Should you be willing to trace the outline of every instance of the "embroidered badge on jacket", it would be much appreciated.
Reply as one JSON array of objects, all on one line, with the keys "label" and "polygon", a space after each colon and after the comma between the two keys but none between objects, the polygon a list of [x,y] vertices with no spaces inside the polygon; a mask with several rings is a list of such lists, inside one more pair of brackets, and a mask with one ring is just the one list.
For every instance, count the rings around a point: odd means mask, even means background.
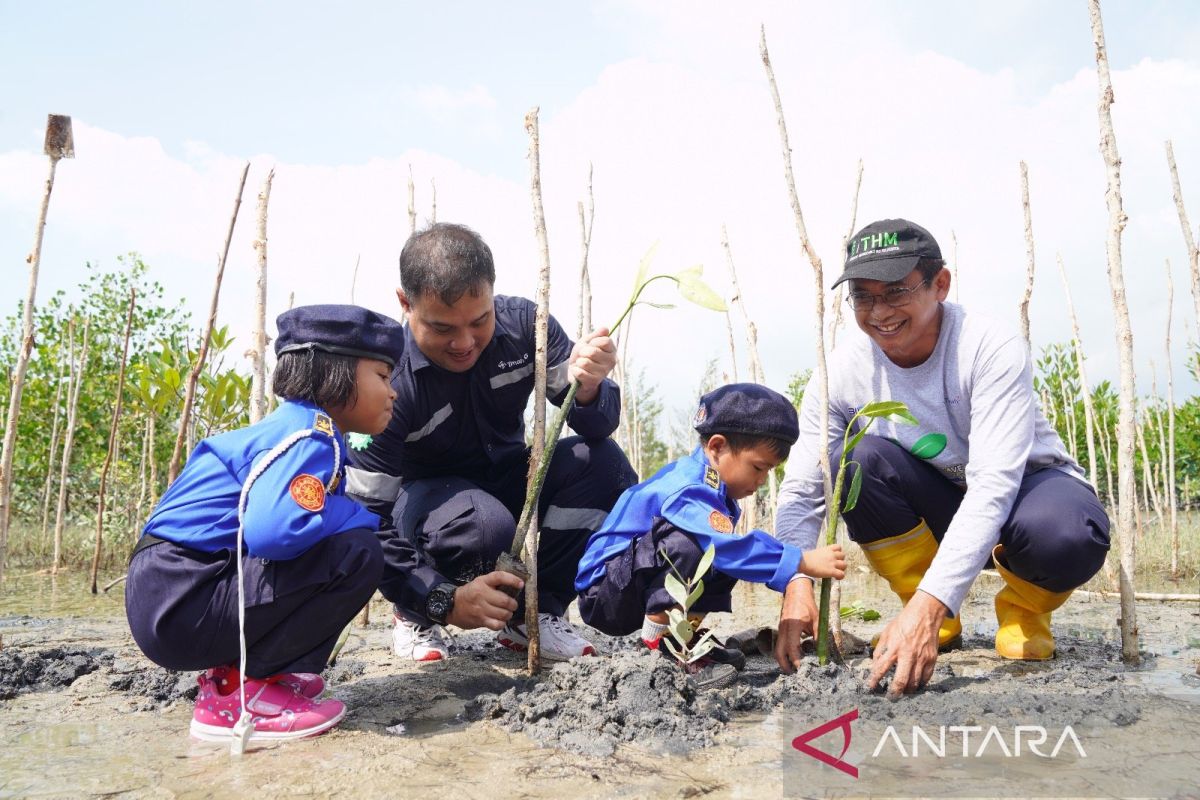
[{"label": "embroidered badge on jacket", "polygon": [[719,533],[725,534],[729,534],[733,532],[733,525],[730,517],[715,510],[710,513],[709,519],[709,523],[712,528]]},{"label": "embroidered badge on jacket", "polygon": [[314,418],[313,429],[319,432],[331,436],[335,435],[332,421],[328,415],[321,413],[317,413]]},{"label": "embroidered badge on jacket", "polygon": [[704,483],[711,488],[715,490],[719,488],[720,478],[718,473],[712,466],[705,466]]},{"label": "embroidered badge on jacket", "polygon": [[302,508],[311,512],[317,512],[323,509],[325,502],[325,488],[321,481],[315,476],[310,474],[302,474],[296,476],[289,485],[289,492],[293,500]]}]

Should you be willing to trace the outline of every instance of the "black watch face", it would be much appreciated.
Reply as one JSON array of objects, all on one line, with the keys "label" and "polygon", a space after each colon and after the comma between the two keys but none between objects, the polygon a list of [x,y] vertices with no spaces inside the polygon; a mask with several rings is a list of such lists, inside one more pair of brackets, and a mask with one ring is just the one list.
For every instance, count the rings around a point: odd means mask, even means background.
[{"label": "black watch face", "polygon": [[427,603],[427,614],[430,618],[439,623],[443,623],[450,610],[452,602],[453,595],[442,588],[436,588],[430,593]]}]

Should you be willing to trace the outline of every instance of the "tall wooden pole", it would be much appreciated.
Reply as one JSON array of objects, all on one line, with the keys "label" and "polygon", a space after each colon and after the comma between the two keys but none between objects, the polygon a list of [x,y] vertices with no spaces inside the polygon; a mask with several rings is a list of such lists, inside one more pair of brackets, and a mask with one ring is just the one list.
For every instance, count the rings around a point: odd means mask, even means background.
[{"label": "tall wooden pole", "polygon": [[[819,429],[818,456],[823,478],[826,514],[837,516],[838,510],[833,491],[828,447],[829,409],[829,386],[824,337],[824,283],[822,263],[809,238],[795,185],[792,164],[792,150],[789,143],[784,113],[768,51],[764,25],[760,34],[760,54],[767,76],[771,95],[774,103],[781,142],[785,180],[800,244],[812,267],[815,293],[815,309],[814,328],[816,341],[817,385],[819,392]],[[822,661],[829,645],[828,622],[832,583],[831,578],[821,580],[820,605],[820,629],[818,635],[818,650]],[[833,652],[835,660],[839,658],[835,645]]]},{"label": "tall wooden pole", "polygon": [[90,316],[85,319],[80,353],[78,362],[72,360],[71,367],[72,372],[67,412],[67,418],[64,440],[57,501],[51,569],[51,574],[57,574],[61,563],[63,535],[65,526],[65,517],[69,486],[69,472],[77,423],[78,402],[85,376],[90,340]]},{"label": "tall wooden pole", "polygon": [[1200,248],[1197,244],[1190,225],[1185,207],[1173,150],[1173,143],[1169,140],[1165,143],[1168,165],[1172,182],[1173,196],[1182,230],[1187,251],[1191,284],[1191,291],[1195,305],[1197,340],[1200,341]]},{"label": "tall wooden pole", "polygon": [[257,258],[254,311],[251,349],[248,354],[252,365],[251,389],[249,416],[251,424],[259,422],[266,414],[266,348],[268,341],[266,331],[267,281],[267,234],[268,208],[274,173],[272,168],[268,173],[258,196],[257,213],[257,237],[253,244]]},{"label": "tall wooden pole", "polygon": [[1117,430],[1120,558],[1121,628],[1123,658],[1132,664],[1140,661],[1134,582],[1136,556],[1134,537],[1135,469],[1134,465],[1135,429],[1135,376],[1133,364],[1133,340],[1123,275],[1121,252],[1121,237],[1127,218],[1123,210],[1120,181],[1120,163],[1111,114],[1114,96],[1109,69],[1099,0],[1089,0],[1089,12],[1095,49],[1099,87],[1098,111],[1100,131],[1100,149],[1105,163],[1107,186],[1105,195],[1109,216],[1109,228],[1107,238],[1107,265],[1116,325],[1116,338],[1120,367],[1119,414]]},{"label": "tall wooden pole", "polygon": [[133,319],[136,303],[136,289],[131,289],[121,362],[119,368],[117,388],[106,453],[100,477],[96,535],[90,577],[90,592],[97,595],[97,580],[102,547],[107,481],[109,472],[118,444],[118,432],[122,409],[126,367]]},{"label": "tall wooden pole", "polygon": [[1171,344],[1174,287],[1170,261],[1166,260],[1167,289],[1167,316],[1165,341],[1167,380],[1167,407],[1168,417],[1167,424],[1165,461],[1166,473],[1165,487],[1166,501],[1168,509],[1171,545],[1170,569],[1173,580],[1179,577],[1179,551],[1180,545],[1177,509],[1178,503],[1175,459],[1176,455],[1176,412],[1173,393],[1173,374]]},{"label": "tall wooden pole", "polygon": [[589,162],[588,183],[588,201],[586,211],[583,201],[578,201],[577,208],[581,232],[581,252],[580,287],[578,325],[576,339],[581,340],[584,334],[592,331],[592,295],[589,266],[590,246],[594,224],[593,168]]},{"label": "tall wooden pole", "polygon": [[[548,336],[550,278],[550,258],[542,198],[539,143],[538,108],[534,107],[525,116],[524,127],[530,138],[529,153],[531,188],[535,232],[538,244],[540,262],[536,297],[537,307],[535,322],[535,379],[533,405],[534,413],[528,479],[531,483],[535,480],[538,467],[543,460],[546,443],[547,350]],[[525,561],[530,573],[525,587],[526,627],[529,641],[527,667],[530,675],[540,673],[540,641],[538,621],[537,576],[537,552],[539,541],[539,519],[535,507],[531,517],[526,542],[527,552]]]},{"label": "tall wooden pole", "polygon": [[191,425],[191,413],[195,398],[196,385],[206,359],[213,330],[215,326],[221,286],[228,253],[235,227],[250,163],[246,162],[240,176],[238,189],[222,252],[219,259],[209,313],[196,361],[189,373],[177,436],[168,468],[168,485],[173,482],[178,475],[181,464],[181,457],[188,431]]},{"label": "tall wooden pole", "polygon": [[57,164],[62,158],[74,158],[73,134],[70,116],[48,115],[44,146],[44,152],[50,163],[35,228],[35,242],[27,260],[30,266],[27,294],[23,306],[23,320],[21,345],[13,374],[3,442],[0,452],[0,581],[2,581],[7,558],[8,537],[11,514],[12,471],[24,382],[34,343],[34,312],[42,246],[48,207],[54,184]]},{"label": "tall wooden pole", "polygon": [[1025,288],[1020,306],[1020,318],[1022,334],[1025,340],[1028,352],[1032,353],[1030,330],[1029,310],[1034,286],[1035,264],[1034,244],[1029,193],[1028,170],[1026,163],[1022,160],[1020,164],[1021,186],[1021,194],[1024,223],[1024,235],[1026,247],[1026,264],[1027,268]]}]

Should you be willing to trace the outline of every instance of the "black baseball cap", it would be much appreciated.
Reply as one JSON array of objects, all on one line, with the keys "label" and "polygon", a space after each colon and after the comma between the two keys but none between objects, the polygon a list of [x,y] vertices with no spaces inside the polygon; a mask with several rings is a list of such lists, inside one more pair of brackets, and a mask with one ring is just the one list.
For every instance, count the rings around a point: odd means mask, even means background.
[{"label": "black baseball cap", "polygon": [[889,283],[901,280],[913,270],[921,259],[942,259],[940,248],[932,235],[925,228],[903,219],[890,219],[873,222],[860,230],[848,241],[844,272],[830,288],[835,288],[844,281],[857,279],[876,280]]}]

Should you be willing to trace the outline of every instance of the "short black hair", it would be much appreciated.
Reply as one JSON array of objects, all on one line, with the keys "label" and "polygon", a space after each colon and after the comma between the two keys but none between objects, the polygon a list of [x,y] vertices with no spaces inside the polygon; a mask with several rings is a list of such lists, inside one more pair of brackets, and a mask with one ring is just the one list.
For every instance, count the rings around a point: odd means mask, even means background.
[{"label": "short black hair", "polygon": [[919,270],[923,280],[932,280],[945,266],[945,261],[941,259],[925,258],[921,258],[916,265],[915,269]]},{"label": "short black hair", "polygon": [[781,461],[787,459],[790,453],[791,443],[784,440],[769,436],[716,431],[700,436],[701,445],[706,445],[711,437],[718,434],[724,437],[729,446],[734,453],[760,446],[765,446]]},{"label": "short black hair", "polygon": [[356,397],[356,376],[359,357],[324,352],[316,349],[301,350],[279,354],[272,378],[272,390],[275,395],[290,400],[301,400],[310,402],[324,409],[343,407],[351,403]]},{"label": "short black hair", "polygon": [[465,293],[477,294],[480,286],[485,284],[490,288],[495,284],[495,269],[491,250],[478,233],[463,225],[448,223],[435,223],[409,236],[400,256],[400,275],[402,288],[411,301],[417,301],[427,293],[433,293],[447,305],[454,305]]}]

